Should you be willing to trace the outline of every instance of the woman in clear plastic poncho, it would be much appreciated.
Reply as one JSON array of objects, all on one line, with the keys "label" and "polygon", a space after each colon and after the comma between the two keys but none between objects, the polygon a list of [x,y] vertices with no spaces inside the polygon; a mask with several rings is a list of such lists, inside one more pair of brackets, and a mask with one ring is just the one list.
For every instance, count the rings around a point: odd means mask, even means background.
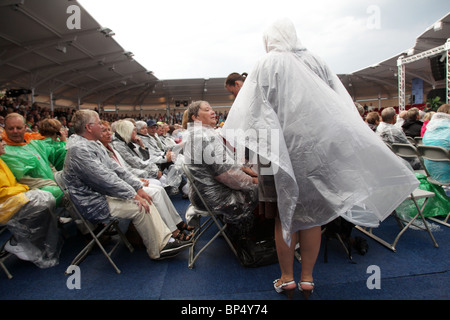
[{"label": "woman in clear plastic poncho", "polygon": [[[253,212],[257,205],[257,179],[243,172],[241,167],[235,163],[232,150],[228,149],[223,139],[214,128],[216,124],[215,113],[207,101],[196,101],[189,106],[188,113],[189,120],[186,141],[183,149],[184,160],[197,183],[197,187],[212,209],[223,214],[224,220],[229,223],[238,225],[239,232],[244,233],[250,230],[254,217]],[[191,187],[189,197],[193,205],[200,210],[206,210],[198,197]]]},{"label": "woman in clear plastic poncho", "polygon": [[[280,222],[275,230],[283,283],[293,283],[293,252],[295,241],[294,233],[300,230],[300,247],[302,251],[302,268],[301,281],[313,282],[312,272],[320,246],[320,227],[340,216],[356,224],[374,225],[386,218],[418,185],[417,179],[397,158],[361,119],[352,100],[338,78],[321,59],[311,53],[298,42],[294,25],[288,20],[280,20],[273,24],[263,35],[267,53],[250,72],[231,109],[223,129],[226,139],[237,148],[247,145],[249,149],[270,162],[273,174]],[[269,135],[259,134],[265,130],[271,130]],[[288,258],[279,256],[287,251]],[[285,244],[281,239],[281,230]],[[292,244],[287,250],[286,244]]]}]

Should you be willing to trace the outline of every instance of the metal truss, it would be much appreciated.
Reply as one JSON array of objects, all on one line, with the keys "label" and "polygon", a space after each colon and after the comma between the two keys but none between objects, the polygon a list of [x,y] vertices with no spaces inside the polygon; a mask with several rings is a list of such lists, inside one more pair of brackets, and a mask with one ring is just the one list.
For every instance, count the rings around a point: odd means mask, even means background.
[{"label": "metal truss", "polygon": [[398,71],[398,78],[399,100],[399,110],[401,111],[405,110],[406,101],[405,100],[405,75],[406,77],[405,65],[422,59],[435,56],[442,52],[446,52],[446,103],[449,103],[450,99],[450,39],[447,39],[445,44],[431,49],[411,56],[403,56],[399,57],[397,61]]}]

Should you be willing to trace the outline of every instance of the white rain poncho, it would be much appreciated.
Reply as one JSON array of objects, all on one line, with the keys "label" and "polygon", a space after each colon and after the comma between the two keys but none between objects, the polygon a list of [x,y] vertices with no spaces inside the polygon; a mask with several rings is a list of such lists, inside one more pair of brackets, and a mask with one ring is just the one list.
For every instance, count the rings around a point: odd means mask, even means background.
[{"label": "white rain poncho", "polygon": [[[415,176],[388,148],[362,120],[353,102],[336,75],[320,60],[300,45],[293,24],[288,20],[281,20],[272,25],[264,35],[267,54],[258,62],[247,78],[231,109],[223,129],[226,139],[238,149],[245,145],[252,151],[271,161],[277,191],[278,207],[285,241],[290,244],[290,235],[295,231],[323,225],[341,216],[358,225],[375,226],[389,215],[419,184]],[[270,130],[266,135],[264,130]]]}]

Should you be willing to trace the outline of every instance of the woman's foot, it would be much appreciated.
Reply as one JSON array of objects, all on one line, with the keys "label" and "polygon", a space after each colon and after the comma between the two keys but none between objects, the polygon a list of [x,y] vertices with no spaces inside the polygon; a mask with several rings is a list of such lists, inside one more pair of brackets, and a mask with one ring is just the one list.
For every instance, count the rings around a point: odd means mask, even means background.
[{"label": "woman's foot", "polygon": [[174,238],[179,240],[182,241],[191,241],[192,239],[192,233],[188,234],[187,235],[184,231],[176,230],[179,232],[174,232],[173,235]]},{"label": "woman's foot", "polygon": [[286,282],[282,282],[281,279],[277,279],[273,281],[274,288],[277,293],[286,293],[289,299],[291,299],[296,285],[294,280]]},{"label": "woman's foot", "polygon": [[178,229],[182,231],[189,231],[189,232],[194,230],[196,228],[191,226],[190,226],[183,221],[184,222],[179,223],[177,226]]},{"label": "woman's foot", "polygon": [[298,284],[298,289],[302,292],[303,292],[305,299],[308,299],[309,297],[313,292],[314,288],[314,284],[313,282],[305,281],[300,281]]}]

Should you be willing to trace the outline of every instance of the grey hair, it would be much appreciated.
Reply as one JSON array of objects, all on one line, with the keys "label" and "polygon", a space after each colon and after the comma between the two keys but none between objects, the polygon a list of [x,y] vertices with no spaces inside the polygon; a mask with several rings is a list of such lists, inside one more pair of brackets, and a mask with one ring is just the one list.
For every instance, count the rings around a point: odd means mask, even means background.
[{"label": "grey hair", "polygon": [[192,116],[196,116],[197,117],[199,113],[200,107],[202,103],[207,103],[206,101],[198,100],[200,101],[195,101],[190,104],[187,110],[188,112],[188,123],[193,122]]},{"label": "grey hair", "polygon": [[382,120],[385,122],[388,122],[393,120],[396,114],[396,112],[394,108],[392,107],[388,107],[384,109],[383,109],[381,113]]},{"label": "grey hair", "polygon": [[87,124],[92,123],[92,122],[98,115],[96,111],[91,110],[87,109],[82,109],[84,110],[78,110],[73,116],[71,121],[75,132],[76,134],[81,135],[85,132]]},{"label": "grey hair", "polygon": [[147,127],[147,123],[144,121],[137,121],[136,123],[136,127],[138,132],[142,129],[146,127]]}]

